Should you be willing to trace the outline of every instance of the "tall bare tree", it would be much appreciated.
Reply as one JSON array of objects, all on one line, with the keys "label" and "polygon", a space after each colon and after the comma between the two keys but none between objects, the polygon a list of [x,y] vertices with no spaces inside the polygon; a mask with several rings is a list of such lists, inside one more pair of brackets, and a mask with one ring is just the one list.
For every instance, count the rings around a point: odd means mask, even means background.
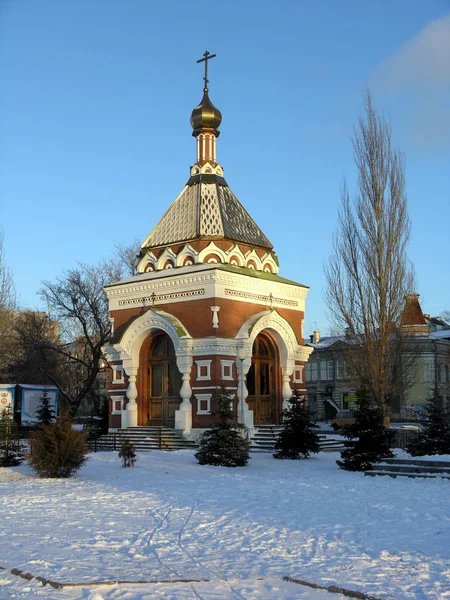
[{"label": "tall bare tree", "polygon": [[5,263],[4,258],[4,235],[2,230],[0,230],[0,380],[7,380],[9,373],[8,368],[14,348],[14,339],[12,323],[12,316],[16,306],[16,295],[13,277],[12,273]]},{"label": "tall bare tree", "polygon": [[140,242],[138,238],[135,238],[130,245],[126,245],[119,243],[115,245],[117,260],[122,266],[123,276],[132,276],[137,273],[137,269],[140,259]]},{"label": "tall bare tree", "polygon": [[327,284],[325,298],[333,324],[346,332],[349,342],[354,344],[355,351],[348,353],[351,368],[358,383],[372,401],[387,412],[390,402],[401,393],[399,389],[399,368],[404,376],[403,368],[399,364],[405,339],[398,332],[406,293],[413,290],[414,274],[407,258],[406,250],[410,235],[410,225],[405,188],[405,165],[403,156],[392,144],[390,123],[374,109],[370,93],[367,89],[364,95],[365,115],[360,117],[352,138],[358,181],[357,192],[352,200],[346,183],[342,190],[338,229],[333,241],[333,250],[325,270]]}]

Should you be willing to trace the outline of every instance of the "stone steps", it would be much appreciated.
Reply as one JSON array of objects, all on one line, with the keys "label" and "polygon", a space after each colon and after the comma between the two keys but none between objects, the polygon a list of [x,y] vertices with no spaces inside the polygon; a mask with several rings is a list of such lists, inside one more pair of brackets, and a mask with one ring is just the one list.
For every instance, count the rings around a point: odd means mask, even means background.
[{"label": "stone steps", "polygon": [[377,464],[373,470],[364,472],[366,476],[372,476],[408,477],[413,478],[441,478],[450,479],[450,462],[446,462],[426,460],[423,461],[414,459],[385,459],[382,464]]},{"label": "stone steps", "polygon": [[[255,453],[272,453],[274,449],[279,434],[283,429],[283,427],[278,425],[262,425],[255,427],[256,431],[251,440],[250,452]],[[339,440],[329,439],[324,435],[319,434],[320,446],[321,451],[336,452],[344,448],[343,442]]]},{"label": "stone steps", "polygon": [[119,429],[117,433],[110,433],[102,436],[96,440],[91,440],[88,445],[96,451],[103,450],[119,450],[124,439],[128,439],[134,446],[137,451],[163,450],[168,451],[197,448],[199,446],[194,442],[183,438],[175,431],[167,427],[148,426],[142,427],[132,427],[125,429]]}]

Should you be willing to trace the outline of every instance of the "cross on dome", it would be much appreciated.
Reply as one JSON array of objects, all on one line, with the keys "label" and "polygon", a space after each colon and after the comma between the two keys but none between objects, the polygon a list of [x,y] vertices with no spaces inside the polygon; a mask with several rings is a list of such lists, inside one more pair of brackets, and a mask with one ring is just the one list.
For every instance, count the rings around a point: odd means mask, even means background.
[{"label": "cross on dome", "polygon": [[216,57],[216,54],[210,54],[207,50],[203,53],[204,58],[197,60],[197,63],[205,62],[205,74],[203,78],[205,83],[204,87],[204,91],[208,91],[208,82],[209,84],[208,75],[208,60],[212,59],[212,58]]}]

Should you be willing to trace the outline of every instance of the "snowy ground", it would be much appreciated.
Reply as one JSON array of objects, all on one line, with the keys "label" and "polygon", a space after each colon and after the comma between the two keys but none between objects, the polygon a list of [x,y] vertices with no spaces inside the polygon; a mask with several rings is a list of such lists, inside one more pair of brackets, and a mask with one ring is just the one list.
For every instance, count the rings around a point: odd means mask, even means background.
[{"label": "snowy ground", "polygon": [[[231,469],[198,465],[191,450],[171,453],[141,453],[135,468],[122,469],[116,453],[90,454],[90,460],[75,478],[67,480],[41,480],[25,465],[12,469],[0,469],[0,549],[0,565],[8,570],[15,568],[59,582],[80,583],[77,587],[56,590],[0,570],[0,600],[16,598],[115,600],[173,599],[180,600],[270,599],[343,600],[343,596],[282,581],[284,575],[328,586],[333,585],[364,592],[383,599],[450,599],[450,482],[446,480],[392,479],[342,471],[334,463],[339,454],[323,453],[307,461],[276,461],[269,455],[254,455],[247,468]],[[119,580],[133,582],[158,580],[166,583],[98,585],[88,587],[89,583]],[[200,583],[172,582],[179,579],[212,580]]]}]

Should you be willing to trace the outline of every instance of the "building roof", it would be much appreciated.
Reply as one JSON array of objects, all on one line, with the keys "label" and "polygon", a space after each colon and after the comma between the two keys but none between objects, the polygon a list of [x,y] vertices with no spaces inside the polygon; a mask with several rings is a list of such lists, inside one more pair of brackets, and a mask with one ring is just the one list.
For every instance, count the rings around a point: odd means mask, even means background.
[{"label": "building roof", "polygon": [[407,294],[405,298],[405,307],[402,315],[401,322],[401,326],[406,326],[425,325],[427,324],[419,302],[419,294]]},{"label": "building roof", "polygon": [[203,174],[191,177],[188,183],[146,239],[142,245],[143,249],[158,247],[200,238],[223,238],[234,241],[271,250],[273,246],[230,189],[223,177],[216,175]]}]

